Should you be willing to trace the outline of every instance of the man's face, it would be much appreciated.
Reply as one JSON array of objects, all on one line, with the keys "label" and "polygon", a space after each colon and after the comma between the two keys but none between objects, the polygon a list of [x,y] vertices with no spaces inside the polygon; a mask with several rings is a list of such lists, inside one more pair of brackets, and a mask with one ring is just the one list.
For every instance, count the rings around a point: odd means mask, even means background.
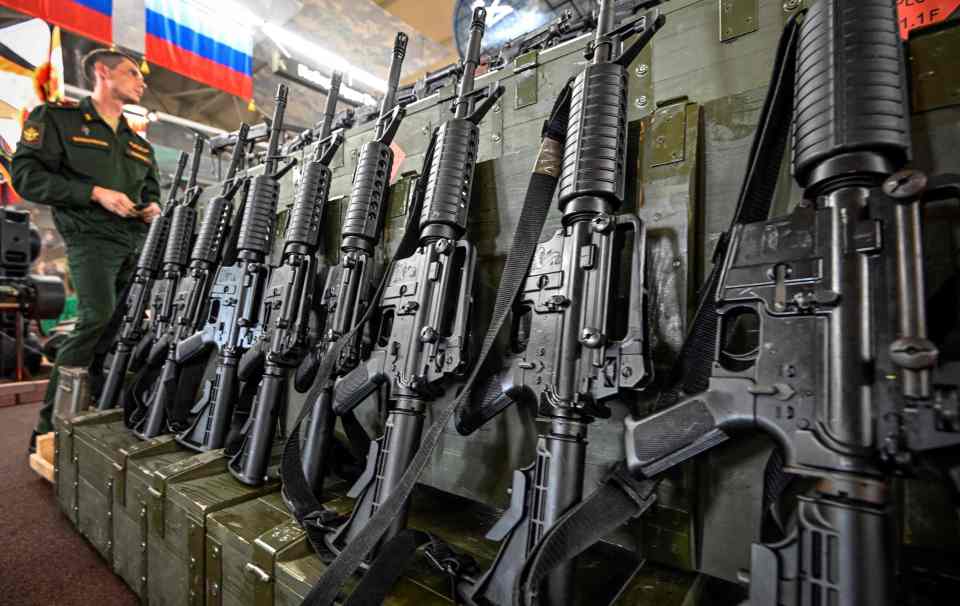
[{"label": "man's face", "polygon": [[96,67],[98,72],[102,77],[103,84],[112,95],[124,104],[138,104],[140,101],[146,87],[143,76],[135,63],[129,60],[123,59],[112,69],[104,63],[98,63]]}]

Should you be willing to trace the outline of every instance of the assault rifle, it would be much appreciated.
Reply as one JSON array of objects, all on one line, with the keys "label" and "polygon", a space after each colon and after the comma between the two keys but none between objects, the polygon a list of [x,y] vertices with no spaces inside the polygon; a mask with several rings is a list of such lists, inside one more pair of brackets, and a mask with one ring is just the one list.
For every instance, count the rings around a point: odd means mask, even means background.
[{"label": "assault rifle", "polygon": [[166,332],[172,319],[173,303],[179,281],[184,275],[189,259],[190,244],[194,234],[197,213],[195,207],[204,190],[197,181],[204,145],[204,138],[196,133],[192,155],[193,161],[183,201],[172,212],[168,235],[163,254],[162,269],[153,285],[150,306],[152,315],[149,334],[142,340],[135,350],[130,365],[130,370],[136,370],[144,363],[150,350],[161,336]]},{"label": "assault rifle", "polygon": [[414,83],[398,88],[396,95],[397,104],[405,105],[426,98],[440,90],[447,82],[455,80],[458,76],[461,67],[459,63],[453,63],[434,71],[428,72]]},{"label": "assault rifle", "polygon": [[388,180],[392,171],[394,156],[390,146],[404,116],[403,105],[394,102],[408,39],[406,34],[397,32],[389,73],[387,91],[382,100],[374,138],[361,148],[342,230],[341,250],[343,254],[340,263],[330,271],[320,301],[324,324],[319,342],[298,370],[294,387],[303,393],[317,381],[323,382],[318,401],[304,404],[313,408],[304,443],[303,468],[308,484],[315,494],[321,493],[328,454],[332,444],[335,419],[332,409],[333,381],[353,369],[360,358],[359,342],[354,340],[343,348],[330,376],[316,377],[319,361],[339,339],[348,333],[364,315],[371,303],[375,250],[381,236],[383,213],[387,206]]},{"label": "assault rifle", "polygon": [[[300,363],[309,346],[310,316],[314,306],[314,296],[318,271],[315,255],[319,247],[323,221],[332,175],[329,164],[343,141],[342,129],[330,134],[343,74],[335,71],[332,76],[322,125],[313,159],[303,167],[293,205],[290,210],[284,238],[284,249],[279,267],[274,269],[265,295],[261,322],[266,329],[263,343],[269,343],[265,353],[256,347],[249,349],[241,364],[241,376],[246,381],[256,381],[256,377],[246,377],[243,366],[263,364],[262,374],[251,412],[242,430],[243,442],[229,463],[230,472],[243,483],[256,486],[264,483],[274,437],[276,432],[289,371]],[[251,354],[261,360],[249,361]]]},{"label": "assault rifle", "polygon": [[[419,226],[419,247],[410,256],[394,260],[384,289],[377,303],[381,321],[370,356],[335,384],[334,411],[340,415],[351,411],[376,390],[385,389],[391,403],[384,434],[371,445],[366,471],[350,492],[359,498],[349,520],[327,538],[330,548],[336,551],[362,529],[384,499],[388,497],[419,446],[427,405],[441,394],[451,378],[461,376],[466,369],[468,332],[477,256],[473,244],[464,238],[479,143],[479,123],[499,99],[504,89],[499,86],[474,91],[474,73],[480,58],[480,45],[484,30],[485,9],[477,8],[473,14],[469,44],[456,97],[453,103],[453,116],[438,128],[424,167],[425,188]],[[406,526],[406,504],[403,512],[392,523],[388,538]]]},{"label": "assault rifle", "polygon": [[270,270],[267,261],[272,248],[279,192],[279,179],[297,162],[293,160],[278,170],[280,145],[288,88],[281,83],[277,90],[266,159],[264,163],[263,173],[253,178],[245,202],[238,235],[236,263],[220,268],[210,293],[207,323],[201,330],[177,344],[176,361],[182,364],[212,347],[218,349],[215,376],[206,382],[200,399],[191,411],[194,416],[191,426],[177,435],[177,441],[188,448],[204,451],[220,448],[224,445],[238,386],[237,370],[241,355],[256,341],[261,324],[260,313],[265,288]]},{"label": "assault rifle", "polygon": [[113,357],[97,406],[97,410],[106,410],[116,407],[133,351],[144,336],[143,326],[145,312],[153,284],[161,268],[161,261],[170,226],[171,216],[177,205],[177,197],[183,172],[188,159],[188,154],[181,152],[166,203],[160,215],[151,223],[138,260],[133,278],[124,301],[122,316]]},{"label": "assault rifle", "polygon": [[[921,208],[924,201],[960,195],[960,175],[930,178],[915,170],[897,172],[910,157],[909,102],[894,4],[885,0],[822,0],[810,8],[798,32],[792,172],[805,193],[795,210],[787,216],[740,223],[733,227],[709,305],[717,339],[697,344],[711,352],[701,391],[649,417],[626,420],[627,464],[633,474],[647,479],[752,429],[763,431],[776,442],[782,462],[775,471],[810,480],[810,489],[797,499],[795,528],[751,547],[750,603],[759,606],[781,604],[806,595],[813,602],[890,605],[895,601],[893,562],[894,546],[890,474],[915,472],[932,451],[960,445],[958,384],[935,384],[937,350],[927,336]],[[838,91],[831,94],[810,94],[815,90]],[[775,504],[780,495],[774,490],[769,496]]]},{"label": "assault rifle", "polygon": [[[654,501],[660,474],[739,435],[760,430],[778,446],[764,471],[763,519],[755,520],[761,538],[750,548],[749,605],[758,606],[789,604],[890,605],[897,603],[893,565],[896,542],[891,476],[944,467],[957,489],[956,447],[960,444],[960,403],[956,376],[936,378],[938,350],[927,338],[921,208],[925,201],[960,195],[960,175],[927,178],[917,170],[898,171],[910,158],[909,102],[894,4],[888,0],[822,0],[788,21],[731,230],[723,235],[670,387],[657,401],[664,408],[646,417],[636,412],[626,420],[626,468],[616,472],[579,509],[569,512],[544,540],[543,559],[525,571],[529,595],[552,567],[622,522],[644,512]],[[792,116],[793,174],[804,194],[790,215],[767,219]]]},{"label": "assault rifle", "polygon": [[221,193],[207,204],[190,256],[189,269],[179,282],[171,303],[169,327],[157,340],[148,356],[148,366],[156,360],[162,367],[145,404],[133,413],[129,425],[139,437],[147,440],[163,433],[180,420],[169,416],[182,369],[176,358],[177,344],[200,329],[205,318],[206,304],[216,268],[220,263],[233,214],[233,198],[247,180],[236,176],[242,169],[248,126],[243,123],[237,133],[234,149],[226,179],[222,185]]},{"label": "assault rifle", "polygon": [[[494,563],[480,579],[461,588],[473,603],[510,604],[514,585],[526,561],[555,521],[582,498],[588,425],[595,417],[610,417],[606,402],[628,391],[642,390],[652,376],[645,339],[645,227],[634,213],[618,213],[624,202],[626,177],[627,67],[665,22],[659,14],[645,14],[615,27],[613,0],[603,0],[594,40],[587,48],[588,63],[573,81],[557,203],[562,213],[562,228],[539,246],[514,308],[510,341],[514,348],[507,358],[507,370],[490,377],[472,392],[470,411],[457,418],[457,430],[466,436],[511,404],[524,400],[537,408],[538,436],[534,463],[514,473],[511,506],[486,537],[504,542]],[[572,564],[556,570],[547,581],[542,604],[570,604],[575,596]],[[639,33],[638,40],[618,54],[621,40]],[[622,283],[620,266],[629,267],[629,284]],[[629,293],[625,314],[617,294]]]},{"label": "assault rifle", "polygon": [[[575,16],[573,9],[564,9],[553,19],[545,24],[502,45],[496,57],[491,60],[491,68],[498,68],[511,63],[519,56],[528,52],[545,50],[586,34],[596,29],[602,9],[596,13],[579,14]],[[640,11],[653,8],[661,4],[664,0],[621,0],[613,5],[613,22],[621,23]]]}]

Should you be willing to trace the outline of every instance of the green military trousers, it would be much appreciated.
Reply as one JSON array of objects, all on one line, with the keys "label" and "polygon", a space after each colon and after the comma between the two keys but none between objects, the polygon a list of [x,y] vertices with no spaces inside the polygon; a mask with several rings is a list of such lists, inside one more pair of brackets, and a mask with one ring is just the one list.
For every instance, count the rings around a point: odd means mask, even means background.
[{"label": "green military trousers", "polygon": [[90,234],[84,234],[68,238],[66,243],[68,263],[71,279],[76,290],[78,319],[77,324],[58,352],[36,428],[36,432],[41,434],[53,431],[52,414],[61,366],[89,366],[93,359],[95,347],[117,304],[119,295],[131,277],[137,261],[137,251],[134,247]]}]

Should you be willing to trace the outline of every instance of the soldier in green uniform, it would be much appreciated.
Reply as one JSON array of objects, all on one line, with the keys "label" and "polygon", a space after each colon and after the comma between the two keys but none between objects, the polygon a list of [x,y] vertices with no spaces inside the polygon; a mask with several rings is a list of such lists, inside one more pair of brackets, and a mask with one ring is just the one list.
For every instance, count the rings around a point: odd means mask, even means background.
[{"label": "soldier in green uniform", "polygon": [[135,58],[113,50],[99,49],[84,57],[84,71],[95,82],[94,93],[72,108],[45,104],[34,109],[25,123],[12,165],[13,186],[28,201],[52,205],[55,224],[66,244],[68,264],[78,300],[78,324],[59,351],[31,444],[32,449],[36,435],[52,431],[52,412],[60,366],[89,366],[95,346],[118,301],[118,295],[132,274],[149,223],[160,214],[157,164],[152,146],[129,127],[122,113],[123,104],[139,102],[146,86]]}]

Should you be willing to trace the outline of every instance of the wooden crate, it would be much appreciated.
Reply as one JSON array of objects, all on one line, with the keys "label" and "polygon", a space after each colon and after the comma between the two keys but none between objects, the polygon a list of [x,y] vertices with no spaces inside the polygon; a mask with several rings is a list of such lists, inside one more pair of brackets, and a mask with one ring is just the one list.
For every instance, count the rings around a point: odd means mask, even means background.
[{"label": "wooden crate", "polygon": [[49,382],[46,378],[41,380],[27,381],[4,383],[0,384],[0,407],[4,407],[25,404],[33,404],[42,402]]},{"label": "wooden crate", "polygon": [[36,444],[36,452],[30,455],[29,459],[31,468],[39,475],[53,484],[55,480],[54,467],[55,445],[55,432],[51,432],[37,437]]}]

